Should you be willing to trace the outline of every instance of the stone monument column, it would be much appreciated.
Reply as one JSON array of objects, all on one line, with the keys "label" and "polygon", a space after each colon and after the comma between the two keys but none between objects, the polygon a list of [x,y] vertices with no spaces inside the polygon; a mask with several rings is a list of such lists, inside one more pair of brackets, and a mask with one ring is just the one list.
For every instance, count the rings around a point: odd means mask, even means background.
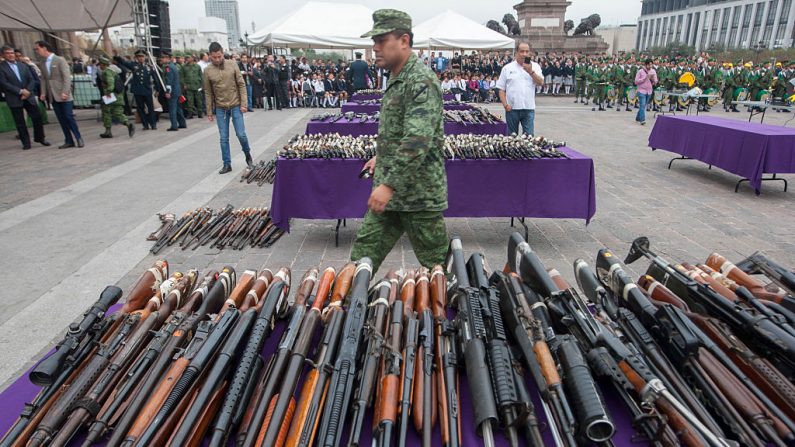
[{"label": "stone monument column", "polygon": [[521,39],[529,42],[532,50],[542,53],[549,51],[579,52],[589,54],[596,54],[605,52],[609,46],[600,36],[568,36],[564,29],[566,9],[572,4],[567,0],[526,0],[514,6],[518,19],[519,26],[521,30]]}]

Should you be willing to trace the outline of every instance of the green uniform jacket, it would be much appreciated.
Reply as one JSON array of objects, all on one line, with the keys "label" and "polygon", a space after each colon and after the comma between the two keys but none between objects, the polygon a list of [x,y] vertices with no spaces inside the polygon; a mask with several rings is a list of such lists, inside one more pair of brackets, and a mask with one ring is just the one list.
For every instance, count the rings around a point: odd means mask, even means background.
[{"label": "green uniform jacket", "polygon": [[443,106],[441,86],[435,74],[412,54],[398,75],[390,77],[387,87],[382,99],[377,145],[377,159],[373,186],[384,184],[392,187],[395,193],[385,209],[391,211],[441,211],[447,209],[447,182],[443,152],[444,137],[443,124]]},{"label": "green uniform jacket", "polygon": [[101,79],[102,91],[102,95],[106,96],[114,92],[117,73],[108,67],[107,67],[100,73]]},{"label": "green uniform jacket", "polygon": [[181,80],[182,86],[188,90],[199,90],[202,86],[202,71],[200,66],[195,63],[184,65],[181,70]]}]

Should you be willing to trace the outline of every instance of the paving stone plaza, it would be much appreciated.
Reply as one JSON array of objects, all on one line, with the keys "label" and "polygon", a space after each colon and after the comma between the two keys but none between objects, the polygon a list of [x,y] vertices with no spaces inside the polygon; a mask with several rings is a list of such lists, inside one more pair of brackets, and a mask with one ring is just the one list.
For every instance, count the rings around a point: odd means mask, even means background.
[{"label": "paving stone plaza", "polygon": [[[352,219],[340,231],[340,247],[334,245],[334,221],[293,220],[290,232],[269,248],[181,250],[170,246],[156,257],[148,253],[153,244],[144,239],[160,225],[156,213],[181,213],[202,206],[269,207],[272,187],[238,182],[245,162],[236,139],[232,139],[233,175],[219,176],[220,158],[216,125],[205,120],[189,120],[187,130],[138,132],[133,140],[120,133],[113,140],[98,140],[101,127],[95,110],[80,110],[77,116],[87,147],[64,150],[38,146],[23,152],[11,131],[0,136],[0,268],[5,278],[0,300],[0,349],[4,354],[0,375],[3,389],[56,341],[66,326],[95,299],[106,284],[116,284],[126,290],[157,257],[167,259],[172,271],[230,265],[239,270],[290,267],[299,275],[312,265],[340,267],[347,261],[360,220]],[[573,284],[572,261],[581,257],[591,262],[599,248],[608,247],[623,258],[635,237],[648,235],[655,251],[673,261],[702,261],[714,250],[736,261],[758,250],[786,266],[795,266],[795,214],[793,210],[793,191],[784,192],[781,183],[766,183],[758,198],[747,184],[734,193],[737,176],[695,161],[677,161],[671,170],[666,169],[672,153],[649,150],[648,139],[655,118],[642,127],[633,122],[634,112],[596,112],[567,98],[539,97],[535,125],[538,134],[560,141],[594,159],[596,174],[596,214],[588,226],[581,220],[528,219],[530,244],[547,266],[557,268]],[[303,132],[315,109],[293,109],[279,112],[259,111],[247,114],[245,120],[255,160],[269,159],[292,136]],[[460,235],[468,251],[481,251],[497,270],[505,261],[507,236],[521,227],[511,228],[509,218],[455,218],[447,220],[448,233]],[[375,279],[389,268],[419,266],[405,237],[383,264]],[[783,125],[793,114],[768,112],[764,123]],[[747,113],[725,113],[717,106],[711,115],[747,121]],[[55,123],[45,127],[50,142],[59,143],[60,131]],[[646,264],[639,262],[629,267],[633,276],[645,271]]]}]

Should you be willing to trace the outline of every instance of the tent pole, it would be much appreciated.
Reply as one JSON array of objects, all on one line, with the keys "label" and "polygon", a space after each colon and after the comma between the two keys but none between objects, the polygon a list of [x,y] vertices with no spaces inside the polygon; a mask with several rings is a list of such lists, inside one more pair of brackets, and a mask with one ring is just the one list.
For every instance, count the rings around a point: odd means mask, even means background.
[{"label": "tent pole", "polygon": [[120,0],[116,0],[114,3],[113,7],[108,15],[104,24],[101,30],[100,31],[99,36],[93,47],[90,54],[94,54],[99,43],[99,41],[102,37],[115,10]]}]

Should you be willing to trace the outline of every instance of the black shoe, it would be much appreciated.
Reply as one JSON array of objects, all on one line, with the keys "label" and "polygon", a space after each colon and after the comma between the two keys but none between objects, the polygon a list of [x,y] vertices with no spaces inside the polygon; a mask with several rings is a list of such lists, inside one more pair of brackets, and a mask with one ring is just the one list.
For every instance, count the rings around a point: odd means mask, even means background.
[{"label": "black shoe", "polygon": [[62,149],[71,148],[75,147],[75,144],[73,143],[66,143],[64,144],[59,146],[58,149]]},{"label": "black shoe", "polygon": [[592,109],[592,111],[596,111],[596,107],[592,107],[591,111]]},{"label": "black shoe", "polygon": [[104,133],[99,135],[100,138],[113,138],[112,134],[110,130],[111,129],[107,129]]},{"label": "black shoe", "polygon": [[184,129],[188,127],[186,125],[182,125],[177,127],[180,129]]},{"label": "black shoe", "polygon": [[204,115],[200,114],[198,114],[197,117],[198,118],[200,119],[203,118]]},{"label": "black shoe", "polygon": [[80,138],[78,138],[77,141],[77,146],[78,148],[82,148],[84,147],[84,143],[82,139]]},{"label": "black shoe", "polygon": [[171,127],[166,130],[168,131],[177,131],[178,129],[179,128],[175,128]]},{"label": "black shoe", "polygon": [[131,139],[134,136],[135,132],[135,127],[132,123],[128,123],[127,128],[128,126],[128,134]]},{"label": "black shoe", "polygon": [[27,150],[31,149],[31,145],[27,144],[29,145],[23,145],[22,150]]},{"label": "black shoe", "polygon": [[36,141],[39,143],[43,146],[49,146],[52,144],[46,140],[42,140],[40,141]]},{"label": "black shoe", "polygon": [[253,161],[251,156],[250,154],[246,154],[246,156],[245,160],[248,168],[253,169],[254,167]]},{"label": "black shoe", "polygon": [[144,131],[150,130],[151,129],[147,126],[145,126],[141,129]]},{"label": "black shoe", "polygon": [[218,173],[220,174],[224,174],[228,173],[232,171],[231,165],[226,165],[226,163]]}]

